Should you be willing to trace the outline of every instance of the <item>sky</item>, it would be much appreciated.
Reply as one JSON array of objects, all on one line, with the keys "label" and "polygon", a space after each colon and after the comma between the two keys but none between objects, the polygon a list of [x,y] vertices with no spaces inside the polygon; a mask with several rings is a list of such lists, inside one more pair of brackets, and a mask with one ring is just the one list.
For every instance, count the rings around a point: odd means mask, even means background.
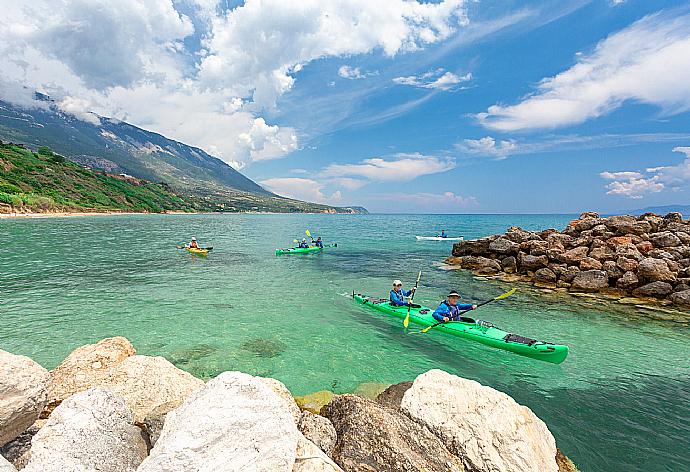
[{"label": "sky", "polygon": [[567,213],[588,210],[614,212],[668,204],[690,204],[690,6],[687,1],[609,0],[553,0],[531,1],[454,0],[432,1],[398,0],[35,0],[0,0],[0,98],[25,107],[46,106],[32,99],[34,90],[50,95],[63,112],[97,125],[101,116],[119,119],[208,151],[277,194],[339,206],[360,205],[377,212],[466,213]]}]

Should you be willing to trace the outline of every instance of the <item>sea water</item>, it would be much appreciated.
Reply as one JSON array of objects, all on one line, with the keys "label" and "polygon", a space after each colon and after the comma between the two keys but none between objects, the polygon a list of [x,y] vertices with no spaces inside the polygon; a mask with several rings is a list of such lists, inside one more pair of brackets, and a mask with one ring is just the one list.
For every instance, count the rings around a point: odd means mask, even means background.
[{"label": "sea water", "polygon": [[[443,228],[452,236],[474,238],[505,231],[512,224],[528,229],[563,228],[573,215],[149,215],[0,220],[0,348],[30,357],[52,369],[74,348],[110,336],[127,336],[140,354],[163,355],[179,367],[205,379],[229,369],[282,380],[296,396],[326,388],[337,393],[354,391],[361,383],[398,383],[435,367],[506,392],[546,421],[559,446],[584,471],[635,471],[690,470],[690,331],[687,324],[651,320],[642,310],[588,299],[538,294],[523,288],[510,298],[483,307],[473,314],[510,332],[570,346],[569,358],[561,366],[540,362],[433,331],[423,335],[405,335],[401,321],[376,314],[352,302],[352,291],[387,297],[393,279],[401,278],[410,289],[420,269],[423,275],[414,301],[434,308],[450,289],[458,289],[467,302],[488,300],[511,287],[503,283],[478,279],[465,272],[444,270],[442,260],[451,253],[451,241],[416,241],[415,235],[435,236]],[[274,249],[293,246],[293,239],[305,237],[305,229],[339,246],[316,254],[276,256]],[[205,259],[175,248],[193,236],[214,249]]]}]

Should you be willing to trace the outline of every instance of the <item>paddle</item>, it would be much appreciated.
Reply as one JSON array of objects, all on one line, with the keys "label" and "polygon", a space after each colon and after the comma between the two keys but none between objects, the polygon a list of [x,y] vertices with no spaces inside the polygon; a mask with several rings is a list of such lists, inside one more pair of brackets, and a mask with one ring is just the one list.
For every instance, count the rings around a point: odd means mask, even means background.
[{"label": "paddle", "polygon": [[[477,308],[497,300],[499,300],[507,298],[516,292],[517,288],[514,288],[496,297],[487,301],[481,303],[477,305]],[[444,321],[441,321],[419,331],[421,333],[426,333],[431,329],[442,324],[448,323]],[[464,314],[473,310],[463,310],[459,315]],[[451,322],[453,321],[448,321]]]},{"label": "paddle", "polygon": [[408,306],[407,314],[403,322],[404,328],[407,328],[409,324],[410,313],[412,302],[421,277],[421,271],[419,271],[415,286],[415,290],[412,293]]}]

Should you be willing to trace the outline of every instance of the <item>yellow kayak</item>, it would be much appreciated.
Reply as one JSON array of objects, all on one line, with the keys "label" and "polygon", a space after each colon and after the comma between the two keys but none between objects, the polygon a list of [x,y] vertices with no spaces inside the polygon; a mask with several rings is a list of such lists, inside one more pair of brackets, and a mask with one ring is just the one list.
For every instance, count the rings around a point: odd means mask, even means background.
[{"label": "yellow kayak", "polygon": [[206,256],[209,251],[208,249],[194,248],[190,248],[188,247],[184,249],[193,254],[202,256]]}]

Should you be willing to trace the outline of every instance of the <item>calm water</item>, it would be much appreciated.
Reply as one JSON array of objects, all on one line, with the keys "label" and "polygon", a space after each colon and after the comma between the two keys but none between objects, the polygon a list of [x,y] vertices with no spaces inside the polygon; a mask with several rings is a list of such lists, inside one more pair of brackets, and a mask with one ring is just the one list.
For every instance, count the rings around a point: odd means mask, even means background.
[{"label": "calm water", "polygon": [[[296,395],[324,389],[348,393],[364,382],[394,383],[411,379],[430,368],[440,368],[504,391],[534,410],[548,425],[559,445],[584,471],[636,471],[690,470],[690,331],[687,325],[649,321],[633,310],[623,311],[585,300],[565,303],[523,291],[502,302],[483,307],[476,315],[512,332],[571,346],[571,356],[560,366],[535,361],[438,333],[405,337],[399,320],[375,317],[347,297],[354,290],[386,296],[392,278],[402,278],[410,287],[419,269],[424,272],[416,301],[434,306],[450,288],[458,288],[468,299],[483,300],[501,293],[507,286],[478,280],[467,274],[442,270],[439,264],[451,251],[450,242],[416,242],[414,235],[432,235],[441,227],[470,239],[504,230],[514,224],[530,229],[564,226],[570,216],[493,216],[147,215],[0,221],[0,237],[5,243],[0,260],[0,348],[31,357],[51,369],[75,347],[120,334],[130,339],[141,354],[163,355],[182,368],[206,378],[228,369],[281,379]],[[303,235],[306,228],[340,247],[321,254],[275,257],[274,250]],[[207,259],[197,258],[173,247],[193,235],[215,248]]]}]

